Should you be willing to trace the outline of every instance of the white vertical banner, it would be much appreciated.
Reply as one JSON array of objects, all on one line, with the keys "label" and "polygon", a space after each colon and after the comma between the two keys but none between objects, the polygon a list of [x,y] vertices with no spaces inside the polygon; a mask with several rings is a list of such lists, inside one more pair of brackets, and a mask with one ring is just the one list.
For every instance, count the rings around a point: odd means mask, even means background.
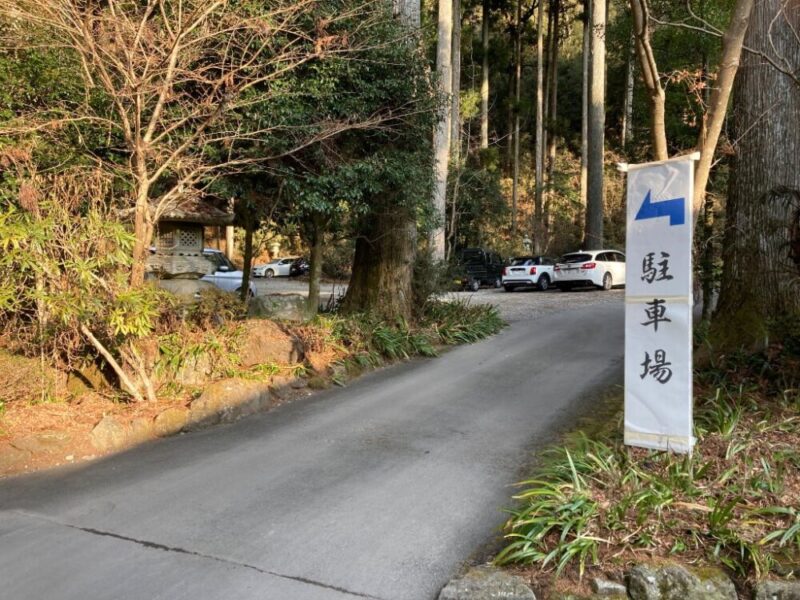
[{"label": "white vertical banner", "polygon": [[686,453],[691,451],[694,441],[692,434],[693,373],[692,368],[692,245],[693,225],[692,210],[694,163],[696,154],[656,163],[628,166],[627,199],[625,376],[625,443],[629,445]]}]

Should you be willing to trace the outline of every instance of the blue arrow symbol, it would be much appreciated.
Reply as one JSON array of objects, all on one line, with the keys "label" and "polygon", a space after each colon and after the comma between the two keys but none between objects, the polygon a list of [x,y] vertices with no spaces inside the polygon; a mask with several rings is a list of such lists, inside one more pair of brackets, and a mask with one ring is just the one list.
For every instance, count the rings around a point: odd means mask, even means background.
[{"label": "blue arrow symbol", "polygon": [[643,202],[634,220],[642,220],[669,216],[670,220],[670,226],[681,225],[685,224],[685,198],[679,198],[664,200],[654,203],[651,200],[651,190],[648,190]]}]

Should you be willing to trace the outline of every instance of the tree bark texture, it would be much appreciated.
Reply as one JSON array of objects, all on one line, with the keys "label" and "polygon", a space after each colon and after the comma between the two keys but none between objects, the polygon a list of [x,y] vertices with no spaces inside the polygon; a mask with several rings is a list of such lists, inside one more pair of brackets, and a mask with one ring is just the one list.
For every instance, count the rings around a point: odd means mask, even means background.
[{"label": "tree bark texture", "polygon": [[461,71],[461,0],[452,0],[453,6],[452,58],[452,68],[451,131],[451,152],[454,163],[458,163],[460,158],[461,146],[461,130],[460,101]]},{"label": "tree bark texture", "polygon": [[343,301],[342,310],[349,313],[372,312],[390,319],[399,317],[410,319],[413,315],[413,296],[412,281],[416,247],[416,227],[412,216],[404,208],[387,206],[386,210],[370,216],[364,224],[361,236],[357,239],[352,273],[347,292]]},{"label": "tree bark texture", "polygon": [[517,235],[517,217],[519,201],[519,170],[520,148],[520,120],[519,107],[521,99],[522,46],[521,41],[521,0],[517,0],[514,37],[515,68],[514,73],[513,132],[512,168],[513,172],[512,179],[512,202],[511,229],[512,239]]},{"label": "tree bark texture", "polygon": [[392,0],[393,12],[394,16],[399,19],[412,29],[419,29],[421,22],[420,16],[421,14],[421,4],[420,0]]},{"label": "tree bark texture", "polygon": [[630,0],[634,34],[636,42],[636,52],[639,60],[642,79],[648,95],[651,123],[650,129],[651,133],[652,153],[655,160],[659,161],[668,159],[667,140],[665,126],[665,93],[660,81],[658,69],[651,44],[651,34],[649,24],[649,11],[647,0]]},{"label": "tree bark texture", "polygon": [[561,0],[551,0],[550,11],[550,25],[551,33],[549,43],[546,125],[545,137],[546,141],[546,175],[547,187],[544,200],[543,217],[545,237],[549,239],[551,190],[555,168],[557,145],[556,141],[557,119],[558,79],[559,40]]},{"label": "tree bark texture", "polygon": [[590,23],[591,7],[591,0],[584,0],[583,30],[582,49],[582,115],[581,138],[581,204],[584,210],[587,206],[588,188],[588,174],[587,170],[588,158],[588,114],[589,92],[589,63],[591,48],[591,27]]},{"label": "tree bark texture", "polygon": [[[800,172],[797,161],[800,151],[800,91],[794,81],[756,54],[745,53],[734,85],[733,124],[737,143],[730,182],[724,250],[725,261],[718,309],[712,322],[712,339],[717,349],[722,351],[739,348],[756,349],[768,343],[770,334],[780,334],[771,327],[783,317],[800,317]],[[780,60],[795,73],[800,69],[800,42],[796,37],[800,27],[800,4],[776,0],[762,0],[755,4],[744,41],[745,46]]]},{"label": "tree bark texture", "polygon": [[540,253],[544,246],[543,206],[544,170],[544,54],[544,0],[539,0],[537,16],[537,73],[535,151],[535,185],[534,208],[533,239],[534,253]]},{"label": "tree bark texture", "polygon": [[449,163],[451,112],[450,96],[452,92],[452,58],[453,0],[439,0],[437,54],[437,71],[440,95],[447,104],[442,111],[434,133],[433,143],[434,155],[434,176],[433,207],[439,223],[432,233],[431,240],[431,247],[434,260],[440,261],[445,259],[445,217],[447,179]]},{"label": "tree bark texture", "polygon": [[489,83],[489,49],[490,27],[490,0],[483,0],[482,5],[482,34],[481,38],[482,50],[481,87],[480,91],[481,103],[480,126],[480,149],[487,149],[489,144],[489,94],[490,90]]},{"label": "tree bark texture", "polygon": [[591,22],[590,79],[588,117],[587,204],[585,237],[585,249],[597,249],[602,248],[604,241],[603,225],[604,207],[604,136],[605,114],[605,38],[606,0],[592,0]]}]

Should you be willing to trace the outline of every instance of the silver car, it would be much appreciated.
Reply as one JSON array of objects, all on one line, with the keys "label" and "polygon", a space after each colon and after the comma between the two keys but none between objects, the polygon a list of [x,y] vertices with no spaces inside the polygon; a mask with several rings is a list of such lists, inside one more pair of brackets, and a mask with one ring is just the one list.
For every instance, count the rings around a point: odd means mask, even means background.
[{"label": "silver car", "polygon": [[270,278],[280,276],[290,276],[291,267],[296,258],[292,257],[290,258],[278,258],[273,260],[268,263],[254,266],[252,270],[253,276]]},{"label": "silver car", "polygon": [[[240,292],[242,286],[243,276],[243,272],[235,267],[223,252],[213,249],[205,248],[203,254],[215,267],[213,273],[203,276],[200,280],[210,283],[223,290],[233,292]],[[252,297],[256,295],[256,289],[253,282],[249,280],[249,295]]]}]

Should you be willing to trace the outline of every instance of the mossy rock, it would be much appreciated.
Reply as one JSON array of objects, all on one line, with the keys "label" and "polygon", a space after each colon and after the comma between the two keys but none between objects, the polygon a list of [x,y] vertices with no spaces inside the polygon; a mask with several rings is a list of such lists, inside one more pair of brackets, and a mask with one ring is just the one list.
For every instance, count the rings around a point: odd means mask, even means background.
[{"label": "mossy rock", "polygon": [[628,574],[628,592],[631,600],[737,600],[738,597],[733,583],[721,570],[708,568],[696,571],[692,571],[680,565],[674,564],[661,565],[663,566],[637,565]]}]

